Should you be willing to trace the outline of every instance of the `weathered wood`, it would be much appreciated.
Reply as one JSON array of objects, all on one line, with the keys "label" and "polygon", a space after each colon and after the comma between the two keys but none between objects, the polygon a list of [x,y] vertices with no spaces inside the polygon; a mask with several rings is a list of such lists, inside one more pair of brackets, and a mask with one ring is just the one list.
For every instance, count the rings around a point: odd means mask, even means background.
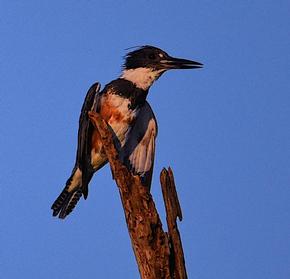
[{"label": "weathered wood", "polygon": [[184,256],[181,239],[176,221],[177,216],[181,222],[182,218],[182,214],[176,190],[174,178],[173,173],[169,166],[168,172],[164,167],[160,175],[160,180],[166,211],[166,217],[168,229],[169,242],[170,246],[170,267],[172,278],[177,279],[186,279],[187,275],[185,265]]},{"label": "weathered wood", "polygon": [[[167,233],[163,231],[161,222],[153,200],[148,188],[142,185],[139,176],[134,176],[118,159],[118,153],[114,145],[113,137],[110,128],[100,115],[93,112],[89,112],[89,116],[93,124],[98,130],[100,134],[104,150],[108,158],[114,178],[118,186],[124,211],[128,229],[135,256],[137,261],[140,274],[142,279],[161,279],[180,278],[184,279],[187,277],[176,277],[176,274],[185,274],[187,273],[175,271],[175,268],[180,266],[179,262],[171,260],[176,258],[172,253],[179,250],[177,248],[171,249],[175,245],[175,238],[176,230],[169,232],[169,239]],[[181,216],[180,206],[178,205],[179,210],[175,210],[177,213],[173,216]],[[176,196],[173,200],[178,200]],[[169,179],[168,181],[174,181]]]}]

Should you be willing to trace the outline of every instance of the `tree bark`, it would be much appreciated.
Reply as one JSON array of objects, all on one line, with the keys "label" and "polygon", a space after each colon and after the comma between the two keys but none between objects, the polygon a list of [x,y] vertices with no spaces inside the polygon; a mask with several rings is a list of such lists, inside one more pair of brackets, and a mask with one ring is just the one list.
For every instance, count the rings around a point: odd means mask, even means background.
[{"label": "tree bark", "polygon": [[164,232],[160,219],[153,200],[148,188],[143,186],[139,177],[132,174],[118,159],[118,153],[114,145],[113,137],[110,129],[107,123],[102,119],[100,115],[94,112],[89,112],[90,119],[95,127],[99,131],[104,149],[109,161],[113,175],[119,189],[121,199],[124,210],[128,229],[139,270],[142,279],[187,279],[182,248],[176,221],[177,215],[181,221],[182,216],[174,184],[173,174],[170,167],[168,171],[164,169],[161,173],[161,180],[162,190],[166,207],[167,220],[169,231],[168,233]]},{"label": "tree bark", "polygon": [[167,171],[165,168],[161,171],[160,179],[162,190],[166,211],[166,217],[168,229],[168,233],[170,249],[170,265],[172,278],[179,279],[186,279],[187,275],[185,265],[184,255],[180,236],[176,220],[177,220],[177,216],[181,222],[182,218],[182,213],[177,194],[175,184],[173,173],[170,166]]}]

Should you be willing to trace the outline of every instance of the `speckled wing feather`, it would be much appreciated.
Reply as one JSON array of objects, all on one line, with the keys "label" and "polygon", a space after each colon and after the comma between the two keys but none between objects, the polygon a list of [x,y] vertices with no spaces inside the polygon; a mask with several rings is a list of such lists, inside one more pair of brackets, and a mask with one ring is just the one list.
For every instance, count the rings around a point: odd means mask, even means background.
[{"label": "speckled wing feather", "polygon": [[87,198],[88,192],[88,184],[94,172],[94,171],[91,165],[91,138],[92,132],[94,128],[88,117],[88,111],[92,110],[96,111],[98,101],[98,97],[100,88],[100,84],[95,82],[90,88],[86,96],[82,107],[80,116],[79,120],[78,141],[78,145],[76,163],[77,167],[79,167],[82,172],[82,191],[85,199]]},{"label": "speckled wing feather", "polygon": [[127,139],[125,144],[120,155],[120,157],[128,168],[135,174],[141,175],[140,176],[143,184],[150,188],[151,184],[152,175],[154,162],[155,148],[155,141],[157,134],[157,123],[154,115],[150,106],[147,102],[139,109],[138,115],[134,124],[127,136]]},{"label": "speckled wing feather", "polygon": [[63,190],[54,202],[51,207],[53,211],[53,216],[59,215],[59,218],[65,218],[74,208],[82,195],[86,198],[88,194],[88,184],[94,172],[92,169],[90,162],[90,149],[91,141],[92,125],[89,120],[87,112],[91,110],[95,110],[99,94],[100,87],[100,83],[96,83],[92,85],[88,91],[83,104],[79,120],[78,139],[78,147],[76,157],[76,162],[71,175],[67,181],[65,186]]}]

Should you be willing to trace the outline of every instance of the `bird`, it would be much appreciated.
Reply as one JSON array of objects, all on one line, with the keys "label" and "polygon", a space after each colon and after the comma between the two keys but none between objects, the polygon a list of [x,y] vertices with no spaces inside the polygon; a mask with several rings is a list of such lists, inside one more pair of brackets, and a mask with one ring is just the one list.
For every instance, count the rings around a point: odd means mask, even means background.
[{"label": "bird", "polygon": [[167,71],[173,69],[195,69],[202,68],[203,64],[195,61],[172,57],[160,48],[149,45],[146,45],[133,48],[125,55],[121,75],[116,79],[110,82],[101,90],[98,82],[94,83],[87,92],[81,111],[79,120],[78,141],[75,164],[71,174],[67,181],[63,190],[52,205],[53,216],[57,216],[62,219],[71,213],[82,196],[87,200],[89,183],[95,173],[109,162],[104,151],[99,133],[93,126],[88,117],[88,112],[93,111],[99,113],[103,119],[107,122],[110,127],[113,134],[115,145],[118,151],[119,160],[135,175],[139,176],[143,186],[150,188],[154,163],[155,147],[155,142],[158,128],[157,121],[149,104],[146,100],[149,90],[153,83],[163,74]]}]

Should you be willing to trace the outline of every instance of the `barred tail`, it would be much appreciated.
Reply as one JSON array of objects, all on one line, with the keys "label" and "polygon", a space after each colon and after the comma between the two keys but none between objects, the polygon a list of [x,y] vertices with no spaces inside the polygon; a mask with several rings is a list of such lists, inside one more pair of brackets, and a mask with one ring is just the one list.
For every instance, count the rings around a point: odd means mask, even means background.
[{"label": "barred tail", "polygon": [[82,189],[80,185],[81,183],[81,171],[78,169],[74,169],[74,170],[71,176],[68,180],[65,187],[61,193],[50,208],[53,210],[53,216],[59,216],[59,218],[63,219],[72,212],[72,211],[76,205],[82,195]]}]

